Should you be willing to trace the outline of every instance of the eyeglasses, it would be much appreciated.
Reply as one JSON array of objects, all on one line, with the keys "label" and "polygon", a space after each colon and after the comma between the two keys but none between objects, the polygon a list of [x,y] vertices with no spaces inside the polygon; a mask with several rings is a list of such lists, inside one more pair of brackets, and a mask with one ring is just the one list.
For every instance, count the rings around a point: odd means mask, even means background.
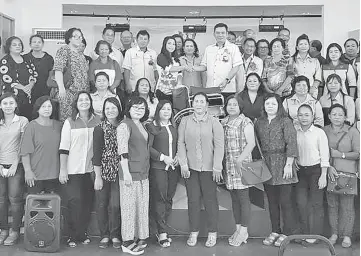
[{"label": "eyeglasses", "polygon": [[258,49],[268,49],[268,47],[258,47]]}]

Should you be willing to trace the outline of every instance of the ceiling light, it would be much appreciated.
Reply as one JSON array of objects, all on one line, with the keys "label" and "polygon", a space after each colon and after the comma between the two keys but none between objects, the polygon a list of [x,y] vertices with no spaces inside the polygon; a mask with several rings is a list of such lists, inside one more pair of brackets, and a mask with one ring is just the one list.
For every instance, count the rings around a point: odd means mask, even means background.
[{"label": "ceiling light", "polygon": [[69,12],[73,14],[74,13],[78,13],[78,11],[74,10],[72,10]]},{"label": "ceiling light", "polygon": [[193,15],[197,15],[201,13],[198,11],[189,11],[189,14]]}]

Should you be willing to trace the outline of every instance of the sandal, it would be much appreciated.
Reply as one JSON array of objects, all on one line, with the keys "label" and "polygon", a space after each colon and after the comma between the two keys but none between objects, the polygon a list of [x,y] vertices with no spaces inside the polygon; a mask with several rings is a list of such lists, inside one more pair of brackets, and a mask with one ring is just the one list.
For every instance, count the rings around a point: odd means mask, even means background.
[{"label": "sandal", "polygon": [[139,239],[139,238],[135,240],[135,243],[141,248],[139,249],[143,249],[147,247],[148,245],[146,241],[147,240],[141,239]]},{"label": "sandal", "polygon": [[197,240],[199,232],[191,232],[187,241],[187,245],[191,247],[195,246],[197,244]]},{"label": "sandal", "polygon": [[110,243],[110,239],[108,237],[104,237],[99,243],[99,248],[100,248],[104,249],[108,247]]},{"label": "sandal", "polygon": [[144,253],[144,250],[139,247],[139,245],[138,245],[134,242],[130,243],[129,245],[125,245],[125,243],[121,246],[122,250],[124,253],[128,253],[132,255],[140,255]]},{"label": "sandal", "polygon": [[338,237],[336,234],[332,234],[332,235],[329,239],[330,243],[333,245],[335,245],[337,241]]},{"label": "sandal", "polygon": [[205,246],[209,248],[214,247],[216,245],[217,241],[217,233],[215,232],[209,232],[208,235],[207,242],[206,240]]},{"label": "sandal", "polygon": [[272,232],[270,235],[263,240],[263,244],[268,246],[272,245],[279,236],[279,234],[277,233]]},{"label": "sandal", "polygon": [[238,233],[234,238],[234,239],[229,242],[229,245],[233,246],[238,247],[242,245],[242,243],[246,244],[247,243],[248,235],[249,237],[248,232],[240,233],[239,231]]},{"label": "sandal", "polygon": [[71,248],[75,248],[77,245],[76,241],[74,239],[70,238],[67,240],[67,245]]},{"label": "sandal", "polygon": [[350,237],[346,236],[345,236],[342,242],[342,246],[343,248],[347,248],[351,247],[352,244],[351,241]]},{"label": "sandal", "polygon": [[231,243],[231,241],[233,241],[235,237],[239,234],[239,232],[237,229],[232,235],[232,236],[228,238],[228,242]]},{"label": "sandal", "polygon": [[278,238],[276,242],[273,244],[277,247],[280,247],[282,242],[287,238],[287,236],[283,234],[281,234]]},{"label": "sandal", "polygon": [[166,238],[161,240],[160,239],[160,235],[158,234],[156,234],[157,239],[158,243],[162,248],[166,248],[170,247],[172,240],[171,238],[168,238],[166,233],[164,233]]}]

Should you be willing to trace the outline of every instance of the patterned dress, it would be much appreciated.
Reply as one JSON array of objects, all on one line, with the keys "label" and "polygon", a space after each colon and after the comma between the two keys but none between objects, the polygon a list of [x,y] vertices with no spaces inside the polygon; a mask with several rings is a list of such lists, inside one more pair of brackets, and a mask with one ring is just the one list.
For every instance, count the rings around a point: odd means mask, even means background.
[{"label": "patterned dress", "polygon": [[284,83],[285,82],[288,75],[288,72],[290,72],[291,68],[289,61],[284,55],[279,62],[275,62],[272,56],[268,56],[264,61],[264,67],[262,77],[266,82],[267,87],[272,91],[275,93],[279,94],[281,96],[286,96],[290,95],[292,90],[291,83],[287,84],[287,85],[283,90],[282,92],[278,91]]},{"label": "patterned dress", "polygon": [[70,68],[71,72],[71,79],[67,85],[64,86],[69,88],[66,91],[66,96],[65,100],[60,100],[56,92],[55,97],[59,100],[60,106],[60,120],[63,121],[71,116],[72,108],[71,106],[78,92],[84,90],[89,91],[88,74],[88,65],[86,60],[83,54],[76,52],[72,51],[68,45],[62,47],[57,51],[53,70],[63,72],[65,68]]},{"label": "patterned dress", "polygon": [[[241,114],[235,119],[230,121],[228,116],[222,120],[222,124],[224,129],[225,145],[225,158],[224,156],[225,164],[225,180],[227,189],[245,189],[251,186],[242,185],[241,176],[239,172],[236,167],[236,161],[243,151],[247,144],[247,143],[244,131],[245,127],[249,124],[253,125],[252,121],[247,117]],[[244,162],[252,162],[252,154],[249,154],[244,160]]]},{"label": "patterned dress", "polygon": [[9,92],[13,93],[17,95],[19,107],[20,115],[24,116],[31,120],[32,111],[32,107],[31,103],[34,103],[31,98],[31,94],[29,95],[23,91],[19,89],[14,88],[17,82],[18,83],[24,86],[28,85],[31,80],[37,81],[38,74],[36,69],[33,63],[27,58],[23,56],[23,63],[16,63],[10,55],[6,55],[1,59],[0,64],[0,85],[4,94],[4,92]]},{"label": "patterned dress", "polygon": [[287,157],[297,157],[298,153],[297,148],[297,133],[291,120],[287,117],[282,118],[277,116],[269,123],[268,119],[263,117],[257,120],[255,124],[256,135],[259,140],[260,146],[267,165],[272,175],[271,179],[264,183],[271,185],[278,185],[296,183],[298,182],[297,174],[295,169],[293,169],[293,175],[291,179],[283,180],[283,171],[286,163]]}]

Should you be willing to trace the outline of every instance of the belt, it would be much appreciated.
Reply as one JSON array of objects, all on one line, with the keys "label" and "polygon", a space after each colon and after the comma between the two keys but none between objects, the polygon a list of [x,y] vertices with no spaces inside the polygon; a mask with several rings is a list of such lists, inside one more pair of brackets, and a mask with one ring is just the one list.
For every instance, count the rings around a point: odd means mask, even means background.
[{"label": "belt", "polygon": [[305,169],[322,168],[321,167],[321,165],[319,164],[315,164],[317,165],[307,166],[299,166],[300,168]]}]

